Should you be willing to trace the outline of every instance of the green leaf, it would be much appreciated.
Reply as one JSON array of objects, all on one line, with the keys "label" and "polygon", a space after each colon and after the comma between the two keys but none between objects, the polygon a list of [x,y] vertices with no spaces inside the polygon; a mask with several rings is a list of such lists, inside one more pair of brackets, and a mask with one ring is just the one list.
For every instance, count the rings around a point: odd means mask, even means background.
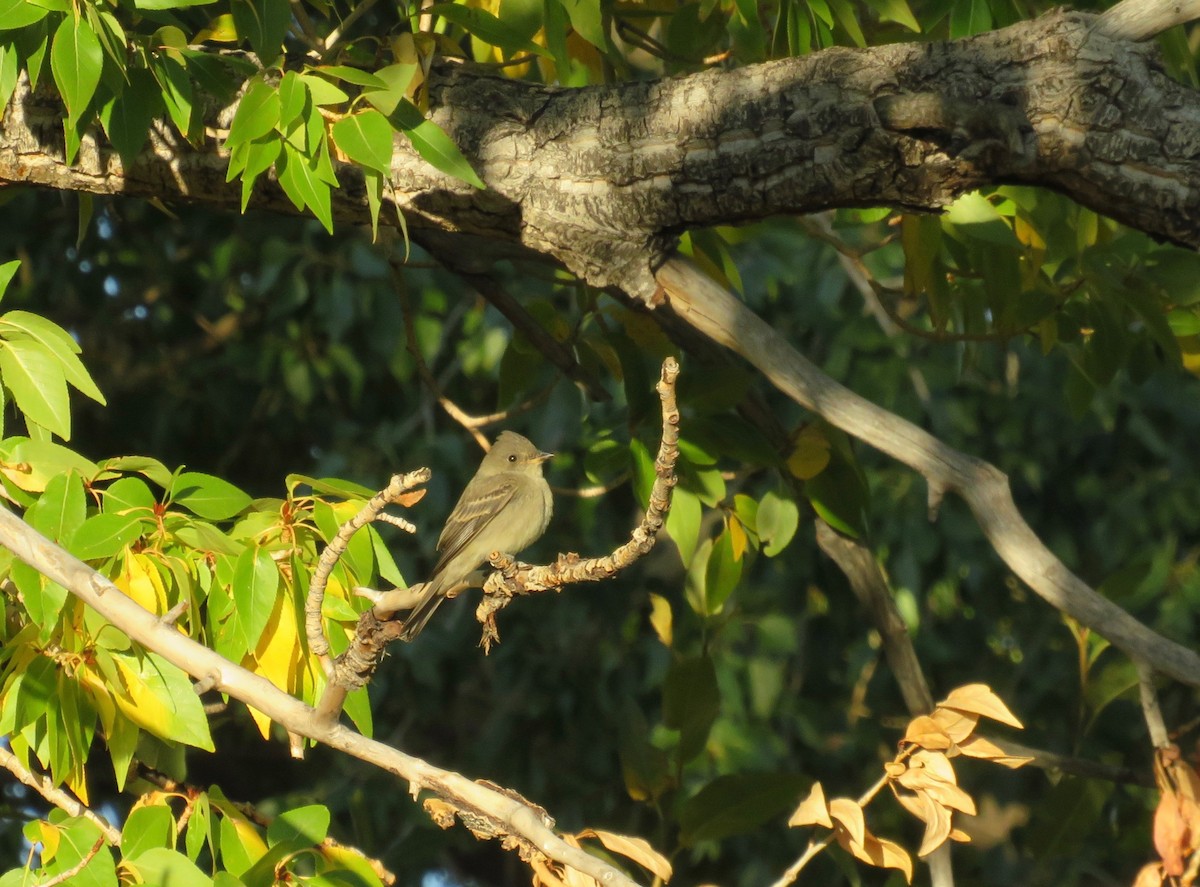
[{"label": "green leaf", "polygon": [[486,189],[485,185],[463,156],[456,145],[444,131],[432,121],[423,118],[418,109],[407,100],[398,104],[391,118],[408,137],[414,148],[426,161],[439,170],[481,189]]},{"label": "green leaf", "polygon": [[705,582],[705,596],[708,615],[716,615],[720,613],[725,603],[739,582],[742,574],[743,560],[735,558],[731,534],[726,530],[716,540],[711,551],[706,569]]},{"label": "green leaf", "polygon": [[681,764],[688,762],[703,750],[710,730],[720,710],[720,697],[714,665],[711,659],[702,656],[679,660],[673,664],[663,683],[663,724],[680,731],[679,760]]},{"label": "green leaf", "polygon": [[866,39],[858,22],[854,7],[846,0],[828,0],[837,19],[856,46],[861,47],[866,47]]},{"label": "green leaf", "polygon": [[281,53],[283,41],[291,15],[288,0],[233,0],[232,12],[239,36],[248,40],[264,65],[272,65]]},{"label": "green leaf", "polygon": [[60,24],[55,33],[51,50],[51,65],[55,80],[68,110],[68,121],[73,125],[78,122],[92,99],[99,84],[103,60],[103,52],[100,42],[87,19],[68,16]]},{"label": "green leaf", "polygon": [[215,0],[134,0],[134,4],[137,9],[146,10],[164,10],[206,5],[217,1]]},{"label": "green leaf", "polygon": [[252,500],[247,494],[228,482],[211,475],[197,472],[183,472],[176,477],[170,489],[170,499],[172,503],[183,506],[201,517],[211,520],[223,520],[236,515],[250,504]]},{"label": "green leaf", "polygon": [[332,135],[338,147],[352,160],[369,169],[374,170],[385,176],[390,175],[393,146],[394,130],[384,115],[376,110],[366,110],[338,121],[332,128]]},{"label": "green leaf", "polygon": [[1191,336],[1200,334],[1200,316],[1194,308],[1177,308],[1168,313],[1167,319],[1171,332],[1176,336]]},{"label": "green leaf", "polygon": [[407,91],[419,66],[415,63],[397,63],[379,69],[374,76],[381,86],[376,87],[372,84],[367,84],[363,92],[363,98],[384,115],[391,116],[400,104],[407,102]]},{"label": "green leaf", "polygon": [[331,199],[331,186],[322,180],[318,172],[316,161],[304,156],[289,143],[285,143],[283,153],[276,164],[279,183],[297,209],[309,208],[330,234],[333,230]]},{"label": "green leaf", "polygon": [[318,106],[339,105],[350,101],[349,95],[343,90],[326,79],[310,74],[300,74],[302,79],[308,88],[314,104]]},{"label": "green leaf", "polygon": [[309,96],[306,84],[296,72],[288,71],[283,77],[278,88],[280,104],[279,122],[281,128],[285,128],[293,121],[300,118],[309,102]]},{"label": "green leaf", "polygon": [[134,860],[126,859],[126,864],[136,871],[144,884],[164,885],[164,887],[213,887],[213,879],[201,871],[194,863],[181,853],[167,847],[158,847],[147,850]]},{"label": "green leaf", "polygon": [[237,605],[234,615],[246,641],[246,649],[255,649],[270,619],[275,604],[280,578],[278,569],[267,551],[253,547],[247,547],[238,557],[235,570],[233,594]]},{"label": "green leaf", "polygon": [[156,500],[148,485],[141,478],[131,477],[123,477],[118,479],[102,491],[102,509],[105,514],[119,514],[123,512],[152,510],[156,504]]},{"label": "green leaf", "polygon": [[[0,108],[6,108],[14,92],[20,75],[21,63],[16,46],[0,43]],[[4,290],[0,286],[0,294]]]},{"label": "green leaf", "polygon": [[531,41],[517,29],[484,9],[452,3],[438,3],[421,11],[436,14],[461,27],[473,36],[510,54],[520,51],[551,57],[549,50]]},{"label": "green leaf", "polygon": [[327,835],[330,822],[330,812],[326,806],[315,804],[289,810],[279,815],[269,826],[267,832],[267,841],[270,846],[286,842],[290,842],[303,845],[315,845],[324,841]]},{"label": "green leaf", "polygon": [[[386,89],[392,85],[390,81],[376,74],[352,67],[340,65],[327,65],[316,67],[312,69],[314,73],[333,78],[357,85],[377,89]],[[408,65],[392,65],[391,68],[402,67],[416,67]]]},{"label": "green leaf", "polygon": [[97,466],[68,448],[50,441],[34,440],[27,438],[8,438],[0,446],[0,471],[21,489],[34,492],[41,492],[56,474],[76,470],[84,477],[93,477],[98,471]]},{"label": "green leaf", "polygon": [[80,475],[72,471],[54,476],[48,483],[44,492],[35,504],[25,511],[25,521],[52,541],[61,542],[69,538],[83,523],[86,517],[87,504]]},{"label": "green leaf", "polygon": [[685,846],[692,846],[703,841],[718,841],[730,836],[749,832],[795,805],[810,780],[805,777],[789,773],[742,773],[718,776],[684,804],[679,814],[680,842]]},{"label": "green leaf", "polygon": [[19,29],[42,20],[48,15],[49,10],[23,0],[0,0],[0,31]]},{"label": "green leaf", "polygon": [[39,315],[15,309],[0,316],[0,335],[10,339],[9,331],[22,334],[46,347],[59,363],[68,382],[87,397],[101,404],[106,404],[105,399],[81,361],[77,356],[81,349],[72,337],[62,327]]},{"label": "green leaf", "polygon": [[861,475],[839,453],[824,471],[804,484],[804,493],[818,515],[835,529],[858,539],[868,532],[868,520],[869,492]]},{"label": "green leaf", "polygon": [[121,664],[125,684],[124,713],[144,729],[164,739],[181,742],[209,751],[214,750],[203,706],[187,674],[155,653],[147,652],[138,657],[113,653],[113,659]]},{"label": "green leaf", "polygon": [[49,819],[58,826],[60,839],[58,850],[54,857],[45,867],[45,873],[52,879],[61,877],[58,883],[68,884],[72,887],[116,887],[118,881],[112,849],[102,843],[98,852],[92,852],[101,837],[99,829],[91,822],[82,818],[67,817],[59,811],[53,811]]},{"label": "green leaf", "polygon": [[274,87],[261,80],[256,80],[249,86],[241,99],[235,112],[225,146],[230,149],[263,136],[275,129],[280,122],[281,108],[279,93]]},{"label": "green leaf", "polygon": [[242,181],[242,194],[241,211],[245,212],[253,189],[253,185],[257,178],[273,166],[283,151],[283,140],[273,132],[260,139],[254,141],[245,146],[245,164],[241,171]]},{"label": "green leaf", "polygon": [[97,470],[141,473],[156,484],[164,489],[169,488],[174,481],[174,477],[171,471],[159,460],[143,456],[123,456],[107,459],[100,463]]},{"label": "green leaf", "polygon": [[991,12],[987,0],[954,0],[954,4],[951,10],[949,26],[951,39],[956,39],[990,30],[992,26]]},{"label": "green leaf", "polygon": [[150,525],[134,515],[123,515],[108,513],[99,513],[91,516],[80,526],[67,545],[68,550],[79,559],[84,561],[105,559],[121,552],[150,529]]},{"label": "green leaf", "polygon": [[18,408],[31,421],[64,439],[70,438],[70,417],[69,402],[63,368],[52,352],[41,342],[23,339],[0,340],[0,372],[4,384],[12,393]]},{"label": "green leaf", "polygon": [[702,508],[699,498],[689,490],[678,487],[672,493],[671,507],[668,513],[665,526],[668,533],[677,546],[682,562],[686,565],[691,563],[698,543],[702,513]]},{"label": "green leaf", "polygon": [[185,67],[176,59],[165,53],[150,56],[150,66],[161,90],[161,95],[169,116],[178,131],[186,138],[191,138],[193,123],[193,85]]},{"label": "green leaf", "polygon": [[921,27],[914,15],[907,0],[867,0],[867,4],[878,13],[881,22],[894,22],[916,33],[921,33]]},{"label": "green leaf", "polygon": [[[164,805],[148,805],[137,808],[130,813],[122,829],[121,853],[125,861],[135,861],[143,854],[155,848],[168,848],[173,846],[175,838],[175,821],[170,809]],[[155,881],[149,883],[167,883],[162,881]]]},{"label": "green leaf", "polygon": [[601,4],[595,0],[552,0],[559,4],[567,13],[572,27],[582,38],[603,52],[607,46],[606,34],[603,25],[603,20]]},{"label": "green leaf", "polygon": [[4,295],[9,285],[20,265],[20,260],[13,260],[0,265],[0,298]]},{"label": "green leaf", "polygon": [[769,557],[773,557],[784,550],[796,533],[799,523],[799,509],[794,501],[771,491],[766,494],[759,504],[756,514],[756,528],[763,546],[763,553]]},{"label": "green leaf", "polygon": [[102,107],[100,115],[106,134],[121,158],[123,165],[127,168],[132,165],[145,144],[152,121],[162,113],[164,107],[153,75],[147,69],[132,69],[125,72],[130,81],[121,94],[112,98]]}]

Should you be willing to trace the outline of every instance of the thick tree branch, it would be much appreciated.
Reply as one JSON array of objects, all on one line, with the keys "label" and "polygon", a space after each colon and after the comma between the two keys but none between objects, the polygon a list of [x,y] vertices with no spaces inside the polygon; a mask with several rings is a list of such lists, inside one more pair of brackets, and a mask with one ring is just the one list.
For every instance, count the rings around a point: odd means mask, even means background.
[{"label": "thick tree branch", "polygon": [[843,430],[924,475],[934,502],[946,492],[955,492],[965,500],[992,546],[1014,573],[1047,602],[1103,636],[1132,657],[1186,684],[1200,687],[1200,655],[1157,634],[1079,579],[1046,547],[1017,511],[1006,476],[990,464],[955,450],[927,432],[859,396],[833,380],[796,351],[785,338],[733,296],[682,258],[674,257],[657,274],[665,297],[660,300],[674,313],[750,362],[782,392]]},{"label": "thick tree branch", "polygon": [[[798,58],[661,80],[566,90],[509,79],[472,65],[442,61],[429,74],[432,116],[453,138],[489,188],[481,192],[434,170],[399,139],[391,183],[414,238],[462,273],[483,274],[500,257],[539,256],[562,264],[596,287],[614,285],[643,300],[654,294],[653,267],[670,253],[679,230],[845,206],[888,205],[936,211],[967,190],[990,184],[1019,182],[1048,187],[1159,238],[1200,247],[1200,93],[1166,77],[1149,48],[1105,37],[1091,16],[1061,12],[955,42],[889,45],[859,50],[835,48]],[[227,155],[212,142],[195,150],[160,126],[143,156],[128,169],[92,134],[86,137],[75,167],[62,164],[62,105],[54,95],[32,95],[23,77],[0,125],[0,180],[99,193],[186,200],[237,212],[241,189],[225,182]],[[360,175],[342,164],[332,210],[340,223],[364,223],[368,218]],[[264,176],[253,205],[294,215],[289,199]],[[214,127],[228,126],[232,107],[214,114]]]},{"label": "thick tree branch", "polygon": [[343,726],[316,718],[313,709],[275,687],[268,680],[233,663],[168,626],[119,590],[113,583],[41,535],[6,508],[0,507],[0,543],[11,550],[20,560],[68,590],[135,641],[158,654],[194,678],[210,682],[212,687],[258,709],[290,732],[313,739],[394,774],[409,783],[410,794],[426,789],[447,800],[475,834],[498,837],[527,859],[543,855],[607,884],[633,887],[634,882],[621,871],[582,850],[568,845],[553,830],[551,821],[528,804],[497,789],[434,766],[380,742],[362,736]]}]

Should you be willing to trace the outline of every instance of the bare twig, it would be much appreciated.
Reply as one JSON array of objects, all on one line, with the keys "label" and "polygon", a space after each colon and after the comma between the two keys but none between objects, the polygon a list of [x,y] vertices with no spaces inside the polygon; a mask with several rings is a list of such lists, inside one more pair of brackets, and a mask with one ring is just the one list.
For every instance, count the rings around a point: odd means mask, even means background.
[{"label": "bare twig", "polygon": [[362,527],[377,519],[387,505],[401,502],[417,487],[428,481],[431,472],[426,467],[401,475],[394,475],[387,486],[368,501],[354,518],[342,525],[336,535],[323,550],[311,580],[305,609],[306,619],[306,634],[311,652],[321,658],[328,675],[330,671],[328,658],[329,648],[321,615],[325,587],[333,568],[348,546],[350,538]]},{"label": "bare twig", "polygon": [[351,9],[345,19],[327,35],[322,44],[322,58],[328,58],[345,32],[364,14],[374,7],[377,0],[359,0]]},{"label": "bare twig", "polygon": [[100,830],[104,841],[113,846],[119,846],[121,842],[121,833],[103,817],[93,811],[66,791],[56,786],[49,777],[32,773],[14,753],[0,744],[0,764],[11,773],[22,783],[35,791],[49,803],[61,809],[69,815],[84,818],[91,822]]},{"label": "bare twig", "polygon": [[489,834],[528,858],[547,857],[596,879],[607,887],[634,887],[634,882],[620,870],[582,850],[571,846],[555,833],[549,818],[529,805],[493,787],[437,767],[383,743],[364,737],[341,724],[318,719],[313,709],[274,686],[270,681],[245,669],[170,627],[121,591],[112,582],[33,529],[6,508],[0,506],[0,543],[11,550],[20,560],[68,590],[137,643],[158,654],[196,679],[217,674],[217,689],[257,709],[287,730],[332,747],[408,781],[412,795],[426,789],[449,801],[476,834]]},{"label": "bare twig", "polygon": [[1162,749],[1172,744],[1159,703],[1154,681],[1155,676],[1151,667],[1136,658],[1134,662],[1137,670],[1139,681],[1139,692],[1142,710],[1152,744],[1157,749]]},{"label": "bare twig", "polygon": [[102,837],[97,839],[87,853],[71,868],[41,883],[40,887],[56,887],[61,884],[70,884],[75,877],[88,865],[104,846],[106,840]]},{"label": "bare twig", "polygon": [[1200,686],[1200,655],[1156,633],[1080,580],[1052,553],[1021,516],[1014,503],[1006,476],[991,464],[959,452],[922,429],[872,403],[834,381],[794,349],[784,337],[723,288],[676,255],[659,270],[657,278],[671,310],[710,337],[743,356],[784,393],[843,430],[923,474],[933,491],[955,491],[965,500],[994,549],[1015,574],[1048,603],[1092,629],[1135,658],[1143,659],[1157,670],[1191,686]]},{"label": "bare twig", "polygon": [[678,454],[679,424],[680,418],[675,396],[675,383],[679,373],[679,365],[672,357],[664,361],[657,389],[662,403],[663,431],[655,466],[656,477],[644,518],[631,534],[630,540],[607,556],[585,559],[574,553],[561,554],[552,565],[534,566],[519,563],[504,555],[492,559],[491,564],[498,569],[484,583],[484,597],[476,611],[476,618],[484,626],[480,644],[487,651],[499,639],[494,615],[509,603],[514,596],[559,589],[565,584],[596,581],[610,578],[648,552],[653,546],[670,507],[671,495],[676,479],[674,467]]}]

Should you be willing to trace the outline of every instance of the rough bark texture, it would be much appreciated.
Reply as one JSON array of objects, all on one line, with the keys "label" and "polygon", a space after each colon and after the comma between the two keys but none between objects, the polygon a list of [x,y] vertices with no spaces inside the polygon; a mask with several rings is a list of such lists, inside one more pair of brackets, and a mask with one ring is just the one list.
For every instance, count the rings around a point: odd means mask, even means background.
[{"label": "rough bark texture", "polygon": [[[936,211],[966,190],[990,183],[1021,182],[1047,186],[1159,238],[1200,247],[1200,94],[1166,77],[1147,48],[1106,38],[1088,15],[1058,12],[1010,28],[951,43],[900,44],[863,50],[832,49],[801,58],[663,80],[564,90],[511,80],[462,64],[442,63],[430,80],[434,117],[454,138],[489,187],[481,192],[428,168],[405,144],[392,165],[399,203],[417,240],[460,270],[480,272],[503,256],[535,255],[556,260],[595,286],[614,286],[645,300],[654,292],[653,271],[683,229],[845,206],[890,205]],[[231,208],[238,204],[238,189],[224,183],[226,160],[212,143],[197,151],[162,133],[129,171],[95,140],[86,144],[74,169],[62,165],[59,105],[20,89],[0,128],[0,179],[60,188],[191,200]],[[353,170],[343,166],[333,208],[340,223],[365,220],[365,204]],[[255,201],[263,208],[295,212],[279,189],[267,184]]]}]

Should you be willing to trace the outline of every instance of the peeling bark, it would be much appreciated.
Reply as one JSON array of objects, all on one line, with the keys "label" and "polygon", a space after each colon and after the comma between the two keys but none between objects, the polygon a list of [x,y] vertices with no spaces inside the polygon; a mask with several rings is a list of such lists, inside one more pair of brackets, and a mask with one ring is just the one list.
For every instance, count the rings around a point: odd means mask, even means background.
[{"label": "peeling bark", "polygon": [[[654,294],[653,271],[687,228],[749,221],[838,207],[888,205],[936,212],[966,190],[1000,182],[1046,186],[1161,239],[1200,247],[1200,93],[1171,80],[1158,66],[1152,49],[1105,37],[1091,16],[1061,11],[1011,27],[955,42],[892,45],[860,50],[835,48],[800,58],[660,80],[572,89],[534,85],[447,61],[436,66],[430,80],[434,119],[449,132],[489,187],[481,192],[431,169],[404,143],[393,161],[393,181],[414,237],[457,269],[479,273],[498,258],[535,255],[560,263],[595,286],[615,286],[642,300]],[[0,180],[103,193],[195,201],[232,210],[239,205],[238,188],[224,183],[226,160],[214,142],[193,150],[161,127],[144,156],[127,170],[97,139],[88,139],[74,168],[62,164],[60,107],[22,85],[0,126]],[[366,220],[362,189],[352,167],[341,166],[333,213],[340,223]],[[278,187],[266,182],[254,199],[257,207],[295,213]]]}]

